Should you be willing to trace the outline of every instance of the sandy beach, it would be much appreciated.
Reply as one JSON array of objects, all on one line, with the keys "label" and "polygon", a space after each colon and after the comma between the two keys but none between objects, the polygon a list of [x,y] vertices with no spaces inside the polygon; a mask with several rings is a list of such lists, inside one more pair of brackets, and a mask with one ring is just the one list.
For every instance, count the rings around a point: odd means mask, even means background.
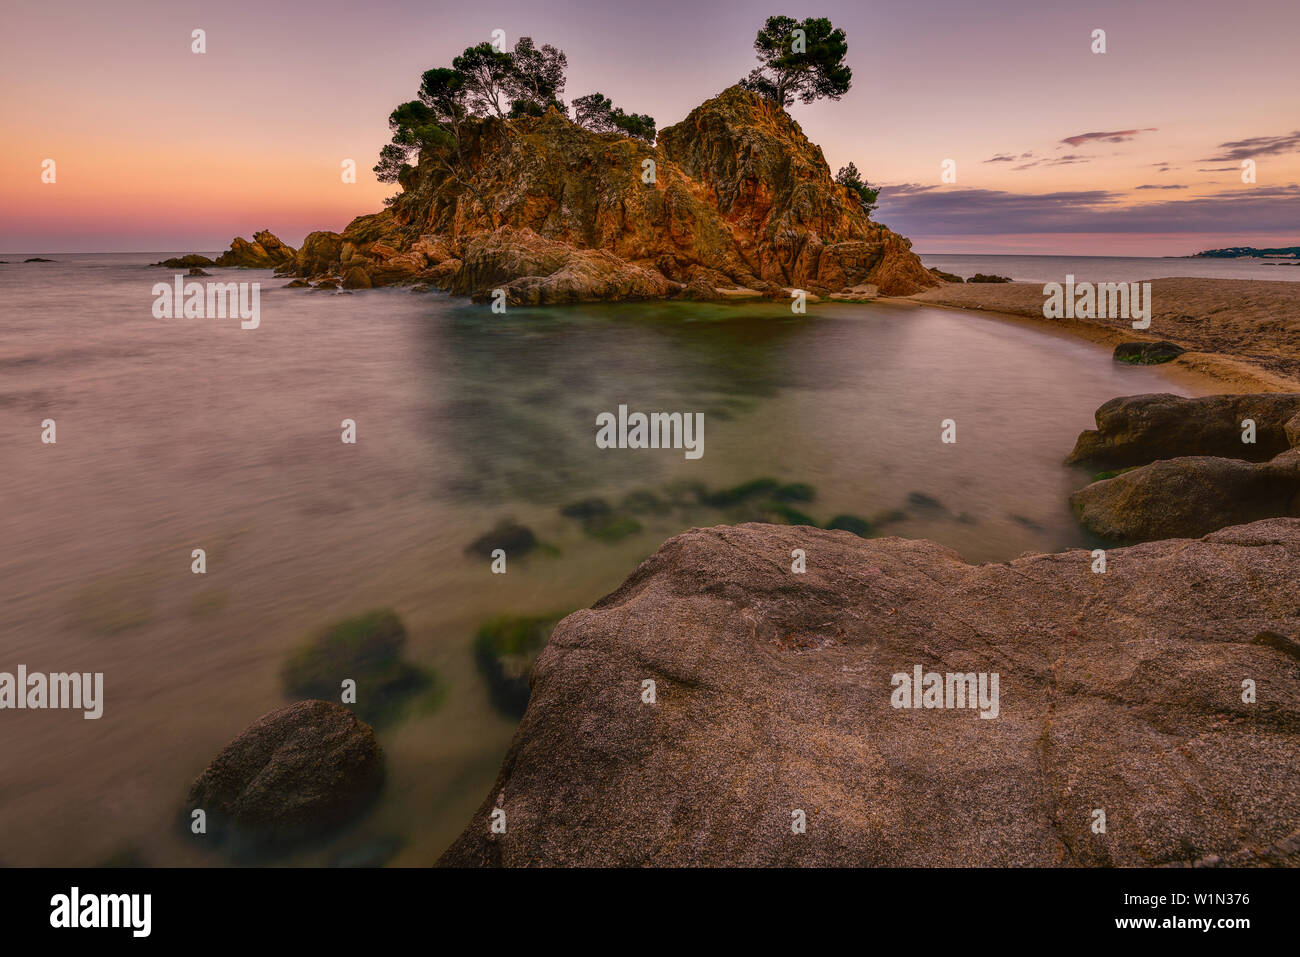
[{"label": "sandy beach", "polygon": [[1300,283],[1246,280],[1171,278],[1152,281],[1152,320],[1150,329],[1137,331],[1124,319],[1057,320],[1043,318],[1044,295],[1041,284],[1020,282],[1000,284],[949,284],[911,296],[915,301],[963,309],[975,309],[1005,317],[1058,328],[1063,332],[1106,344],[1133,341],[1171,340],[1189,351],[1164,367],[1167,371],[1211,378],[1222,383],[1223,391],[1252,392],[1300,392]]}]

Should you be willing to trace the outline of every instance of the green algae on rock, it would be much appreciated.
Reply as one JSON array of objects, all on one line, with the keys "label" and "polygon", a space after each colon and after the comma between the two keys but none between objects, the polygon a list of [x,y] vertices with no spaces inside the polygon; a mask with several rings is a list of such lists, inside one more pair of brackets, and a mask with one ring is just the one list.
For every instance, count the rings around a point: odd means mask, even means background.
[{"label": "green algae on rock", "polygon": [[286,692],[293,696],[339,700],[344,690],[343,681],[355,681],[355,711],[367,722],[381,727],[399,718],[413,695],[432,689],[437,679],[432,672],[401,659],[407,629],[392,610],[381,609],[346,619],[320,631],[288,659],[282,669],[282,679]]}]

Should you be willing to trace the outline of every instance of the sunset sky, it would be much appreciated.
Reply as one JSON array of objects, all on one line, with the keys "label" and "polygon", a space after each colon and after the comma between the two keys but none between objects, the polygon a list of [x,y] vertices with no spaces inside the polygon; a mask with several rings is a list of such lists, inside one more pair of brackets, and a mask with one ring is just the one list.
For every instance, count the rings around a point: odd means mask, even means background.
[{"label": "sunset sky", "polygon": [[[767,15],[826,16],[847,31],[854,88],[839,101],[792,106],[791,113],[836,169],[852,160],[883,193],[877,218],[911,238],[920,252],[1178,255],[1217,245],[1300,245],[1300,1],[1280,0],[1070,3],[1036,0],[775,3],[746,0],[480,0],[474,3],[415,0],[244,2],[28,2],[10,0],[0,41],[0,70],[5,92],[0,112],[0,251],[211,251],[264,227],[296,246],[311,229],[342,229],[354,215],[375,211],[397,187],[378,183],[371,174],[394,105],[413,96],[421,74],[502,28],[511,46],[521,34],[562,48],[570,59],[566,101],[597,89],[628,110],[653,114],[662,130],[750,70],[753,35]],[[356,159],[358,183],[341,183],[340,162]],[[57,163],[57,183],[41,183],[41,163],[51,157]],[[1091,32],[1106,30],[1108,53],[1090,53]],[[206,30],[207,53],[191,53],[191,30]],[[1241,159],[1257,161],[1257,183],[1242,183]],[[957,183],[940,183],[944,159],[956,161]]]}]

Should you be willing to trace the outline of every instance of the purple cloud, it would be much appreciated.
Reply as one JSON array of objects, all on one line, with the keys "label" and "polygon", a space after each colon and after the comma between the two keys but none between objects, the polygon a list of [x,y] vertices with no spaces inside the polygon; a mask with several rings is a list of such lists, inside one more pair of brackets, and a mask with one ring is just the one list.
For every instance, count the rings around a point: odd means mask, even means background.
[{"label": "purple cloud", "polygon": [[906,235],[930,236],[1031,233],[1260,232],[1294,232],[1300,220],[1300,184],[1274,187],[1252,186],[1209,195],[1132,204],[1122,194],[1105,190],[1063,191],[1037,194],[981,189],[934,191],[930,187],[907,185],[881,189],[879,218]]},{"label": "purple cloud", "polygon": [[1201,162],[1215,162],[1236,161],[1259,156],[1287,153],[1300,150],[1300,130],[1284,135],[1255,137],[1237,141],[1230,141],[1219,144],[1219,149],[1227,151],[1219,155],[1202,159]]},{"label": "purple cloud", "polygon": [[1158,128],[1142,128],[1119,131],[1101,132],[1090,132],[1061,139],[1061,143],[1076,147],[1088,142],[1097,141],[1115,143],[1125,142],[1133,139],[1142,132],[1151,131],[1157,131]]}]

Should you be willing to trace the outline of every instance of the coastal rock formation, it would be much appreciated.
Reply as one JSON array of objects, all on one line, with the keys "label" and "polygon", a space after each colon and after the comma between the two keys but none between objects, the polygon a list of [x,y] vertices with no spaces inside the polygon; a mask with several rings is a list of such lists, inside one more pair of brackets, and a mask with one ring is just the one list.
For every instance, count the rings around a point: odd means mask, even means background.
[{"label": "coastal rock formation", "polygon": [[296,259],[296,250],[284,244],[275,236],[266,229],[254,234],[254,241],[250,243],[241,237],[237,237],[232,241],[230,249],[217,258],[215,265],[221,267],[267,268],[277,268]]},{"label": "coastal rock formation", "polygon": [[1218,529],[1275,516],[1300,516],[1300,448],[1281,454],[1269,462],[1257,463],[1226,457],[1192,456],[1163,460],[1093,483],[1070,497],[1081,523],[1092,532],[1114,542],[1135,542],[1166,538],[1198,537]]},{"label": "coastal rock formation", "polygon": [[[1067,462],[1109,466],[1123,471],[1106,475],[1070,496],[1079,521],[1094,534],[1115,542],[1134,542],[1173,537],[1197,537],[1217,529],[1269,517],[1300,515],[1300,394],[1256,394],[1213,396],[1187,399],[1165,393],[1117,398],[1097,409],[1097,430],[1082,432]],[[1254,442],[1243,442],[1247,419],[1254,424]]]},{"label": "coastal rock formation", "polygon": [[[533,669],[530,704],[488,797],[440,862],[444,865],[856,865],[877,866],[1148,865],[1253,859],[1299,865],[1300,775],[1300,599],[1300,521],[1277,519],[1220,531],[1201,540],[1159,542],[1109,551],[1106,573],[1095,574],[1085,549],[974,567],[936,543],[773,525],[699,528],[669,540],[612,594],[561,621]],[[893,674],[911,675],[917,665],[925,672],[999,675],[999,714],[988,720],[971,708],[894,708]],[[791,550],[806,550],[807,574],[791,574]],[[497,807],[505,813],[505,833],[491,833],[489,819]],[[1106,813],[1106,833],[1093,833],[1096,808]],[[1258,698],[1243,702],[1243,678],[1251,679]],[[655,682],[654,704],[644,701],[646,680]]]},{"label": "coastal rock formation", "polygon": [[821,152],[782,108],[735,86],[700,106],[680,123],[661,132],[656,147],[614,133],[592,133],[551,109],[544,116],[470,121],[466,137],[467,175],[453,175],[433,157],[424,154],[388,210],[354,220],[342,233],[312,233],[284,273],[311,278],[363,268],[374,285],[417,281],[482,299],[503,288],[510,302],[527,304],[668,297],[715,298],[721,288],[773,295],[797,287],[822,296],[871,283],[884,295],[906,295],[939,283],[912,252],[909,241],[869,219],[850,190],[835,183]]},{"label": "coastal rock formation", "polygon": [[[1105,402],[1096,412],[1097,429],[1082,432],[1066,462],[1073,464],[1085,463],[1110,468],[1122,468],[1180,456],[1221,456],[1264,462],[1293,446],[1296,438],[1288,436],[1288,422],[1300,413],[1300,394],[1288,393],[1226,395],[1187,398],[1163,393],[1121,397]],[[1252,445],[1242,441],[1244,419],[1255,421],[1256,440]],[[1300,435],[1300,419],[1290,426],[1293,435]]]},{"label": "coastal rock formation", "polygon": [[377,794],[383,782],[383,754],[372,730],[345,707],[321,700],[301,701],[264,715],[226,746],[192,785],[184,807],[187,830],[191,810],[204,809],[212,837],[227,839],[236,855],[272,850],[315,835],[346,822],[362,810]]},{"label": "coastal rock formation", "polygon": [[179,257],[170,258],[150,265],[172,268],[194,268],[217,265],[212,259],[198,254],[190,254]]}]

